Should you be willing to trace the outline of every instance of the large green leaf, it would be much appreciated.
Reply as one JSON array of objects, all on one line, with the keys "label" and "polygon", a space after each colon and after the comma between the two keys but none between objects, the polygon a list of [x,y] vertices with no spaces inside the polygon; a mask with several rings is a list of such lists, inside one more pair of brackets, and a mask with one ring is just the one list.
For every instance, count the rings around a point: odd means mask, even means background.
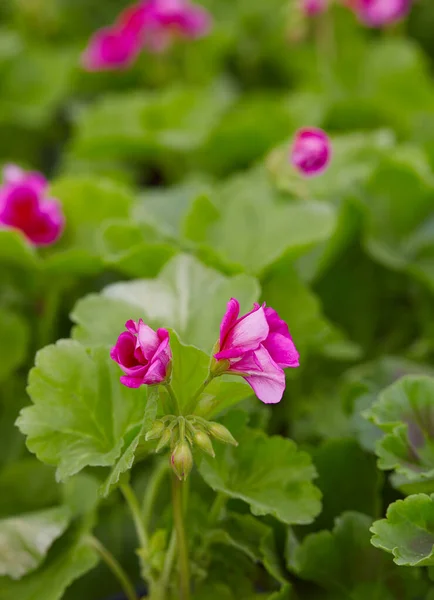
[{"label": "large green leaf", "polygon": [[216,458],[204,457],[199,466],[200,473],[210,487],[231,497],[240,499],[248,503],[254,515],[272,515],[284,523],[309,524],[321,510],[320,491],[311,483],[316,473],[308,454],[298,450],[294,442],[277,436],[269,437],[262,432],[246,428],[244,424],[245,416],[241,413],[233,413],[224,422],[239,443],[239,447],[216,446]]},{"label": "large green leaf", "polygon": [[434,495],[417,494],[408,497],[404,500],[399,500],[390,505],[387,511],[387,518],[374,522],[370,530],[374,534],[371,541],[373,545],[393,554],[395,563],[399,565],[416,566],[434,566]]},{"label": "large green leaf", "polygon": [[86,158],[124,158],[138,156],[158,156],[158,152],[162,150],[170,153],[187,152],[197,148],[205,141],[209,133],[232,102],[234,96],[232,87],[223,82],[203,88],[178,87],[146,94],[142,91],[135,93],[108,95],[85,111],[80,118],[72,151],[78,156]]},{"label": "large green leaf", "polygon": [[59,178],[52,186],[50,194],[61,201],[66,220],[66,229],[60,241],[48,252],[46,268],[56,272],[65,272],[92,273],[101,269],[104,256],[104,247],[101,240],[102,230],[108,220],[127,218],[134,199],[129,190],[123,186],[110,180],[92,177],[70,177]]},{"label": "large green leaf", "polygon": [[426,376],[409,376],[404,377],[384,390],[380,395],[378,400],[371,408],[366,411],[366,416],[377,426],[384,431],[385,435],[377,442],[376,451],[379,458],[378,464],[381,469],[396,469],[397,473],[404,474],[409,480],[422,478],[431,479],[434,475],[434,378]]},{"label": "large green leaf", "polygon": [[365,515],[355,512],[346,512],[336,520],[333,531],[322,531],[306,536],[299,545],[290,534],[288,540],[287,551],[288,567],[303,579],[313,582],[331,593],[331,597],[337,600],[370,598],[377,600],[393,600],[397,589],[401,590],[399,597],[416,600],[421,594],[417,571],[410,573],[394,567],[387,555],[382,554],[370,545],[369,528],[372,520]]},{"label": "large green leaf", "polygon": [[55,540],[61,536],[68,526],[70,518],[70,511],[65,507],[59,507],[40,512],[24,514],[6,519],[0,520],[0,575],[7,575],[14,579],[19,579],[28,573],[35,570],[43,561],[47,552]]},{"label": "large green leaf", "polygon": [[204,254],[214,261],[221,261],[227,268],[256,274],[260,273],[284,255],[295,257],[305,252],[320,242],[328,239],[333,232],[336,222],[334,209],[326,203],[307,200],[297,200],[280,195],[263,169],[258,169],[234,178],[217,189],[210,199],[201,196],[194,202],[186,223],[186,236],[198,244]]},{"label": "large green leaf", "polygon": [[121,385],[119,381],[120,369],[110,358],[106,348],[96,348],[88,351],[76,341],[62,340],[37,353],[36,365],[30,373],[28,391],[34,405],[23,409],[17,422],[20,429],[27,437],[27,447],[42,461],[57,467],[57,479],[64,480],[87,466],[112,466],[119,456],[130,432],[142,421],[146,400],[146,389],[133,390]]},{"label": "large green leaf", "polygon": [[89,546],[82,531],[72,530],[52,547],[44,564],[36,571],[24,577],[19,581],[14,581],[7,577],[0,578],[0,597],[4,600],[34,600],[38,599],[51,600],[61,600],[66,589],[72,582],[96,566],[98,557],[94,549]]},{"label": "large green leaf", "polygon": [[196,259],[187,255],[178,255],[168,262],[157,279],[117,283],[109,286],[98,296],[92,295],[79,302],[72,314],[73,321],[78,324],[73,336],[84,343],[99,344],[113,344],[124,327],[126,320],[142,318],[154,327],[169,327],[175,329],[183,341],[194,344],[209,352],[219,336],[219,326],[226,309],[226,305],[231,297],[238,297],[243,311],[248,311],[259,296],[259,285],[255,279],[246,275],[226,277],[214,270],[206,267]]}]

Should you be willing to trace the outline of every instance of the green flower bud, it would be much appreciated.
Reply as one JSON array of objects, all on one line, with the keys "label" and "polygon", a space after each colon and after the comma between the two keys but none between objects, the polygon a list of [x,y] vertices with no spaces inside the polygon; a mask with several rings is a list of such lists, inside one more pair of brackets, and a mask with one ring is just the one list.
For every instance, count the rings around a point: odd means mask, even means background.
[{"label": "green flower bud", "polygon": [[165,429],[165,427],[164,423],[160,420],[155,420],[150,430],[147,432],[145,437],[146,441],[155,440],[155,439],[159,439],[163,433]]},{"label": "green flower bud", "polygon": [[185,481],[191,471],[193,464],[193,458],[188,442],[185,440],[177,444],[171,456],[170,462],[173,470],[177,477],[181,480]]},{"label": "green flower bud", "polygon": [[167,446],[171,442],[172,436],[172,431],[173,431],[171,427],[167,428],[166,428],[161,436],[161,437],[156,449],[156,452],[159,452]]},{"label": "green flower bud", "polygon": [[196,446],[200,449],[214,458],[215,454],[210,437],[202,431],[196,431],[194,434],[193,441]]},{"label": "green flower bud", "polygon": [[215,422],[209,422],[208,425],[208,431],[210,435],[219,441],[223,443],[230,444],[238,447],[238,442],[234,438],[228,429],[219,423]]}]

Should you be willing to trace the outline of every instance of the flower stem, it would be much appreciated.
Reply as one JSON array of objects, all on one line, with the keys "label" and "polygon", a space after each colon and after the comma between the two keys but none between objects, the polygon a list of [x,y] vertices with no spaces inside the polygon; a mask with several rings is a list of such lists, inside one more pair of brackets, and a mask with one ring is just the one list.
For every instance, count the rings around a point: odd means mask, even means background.
[{"label": "flower stem", "polygon": [[185,532],[183,502],[183,484],[174,474],[172,477],[172,497],[173,507],[174,525],[176,533],[176,539],[178,551],[180,578],[180,600],[190,600],[190,574],[188,550]]},{"label": "flower stem", "polygon": [[192,398],[186,409],[186,414],[189,414],[193,413],[196,408],[198,401],[199,400],[201,395],[206,388],[211,382],[214,378],[214,377],[210,372],[208,376],[206,379],[201,385],[195,393]]},{"label": "flower stem", "polygon": [[169,396],[176,410],[178,415],[182,415],[181,409],[178,398],[177,397],[170,383],[166,383],[165,386],[167,390]]},{"label": "flower stem", "polygon": [[121,585],[127,599],[128,600],[138,600],[138,597],[132,584],[128,576],[120,564],[104,545],[99,540],[93,536],[89,535],[86,539],[89,545],[96,550],[118,580]]},{"label": "flower stem", "polygon": [[126,483],[120,485],[121,490],[129,507],[131,514],[133,518],[136,530],[140,545],[142,550],[147,550],[148,546],[148,538],[144,523],[141,512],[139,503],[137,498],[130,484]]},{"label": "flower stem", "polygon": [[177,545],[177,538],[175,529],[173,529],[166,555],[161,576],[151,593],[151,600],[166,600],[170,577],[172,571]]}]

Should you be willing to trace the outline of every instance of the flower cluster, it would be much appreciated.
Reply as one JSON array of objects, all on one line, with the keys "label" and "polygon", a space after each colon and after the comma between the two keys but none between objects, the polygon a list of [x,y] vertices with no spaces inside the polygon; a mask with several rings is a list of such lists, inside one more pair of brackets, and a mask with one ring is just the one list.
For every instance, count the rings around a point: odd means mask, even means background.
[{"label": "flower cluster", "polygon": [[186,0],[145,0],[129,7],[119,15],[114,25],[101,29],[94,34],[82,56],[82,64],[87,71],[96,71],[128,68],[136,59],[142,50],[153,52],[161,52],[167,49],[176,37],[195,39],[207,34],[211,26],[211,16],[205,9]]},{"label": "flower cluster", "polygon": [[0,227],[13,228],[21,231],[34,246],[43,246],[52,244],[58,240],[64,229],[64,216],[59,202],[47,196],[48,183],[41,173],[33,172],[26,172],[14,165],[9,165],[4,168],[3,175],[3,184],[0,188]]}]

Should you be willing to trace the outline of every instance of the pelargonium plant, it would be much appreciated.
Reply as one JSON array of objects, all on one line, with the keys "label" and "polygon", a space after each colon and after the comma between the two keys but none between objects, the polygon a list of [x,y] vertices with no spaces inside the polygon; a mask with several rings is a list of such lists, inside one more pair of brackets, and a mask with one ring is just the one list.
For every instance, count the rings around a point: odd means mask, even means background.
[{"label": "pelargonium plant", "polygon": [[[208,354],[194,346],[184,346],[175,330],[163,327],[154,328],[141,318],[128,320],[110,349],[100,345],[87,348],[74,340],[62,340],[39,351],[30,377],[28,390],[34,404],[22,410],[17,425],[27,437],[28,448],[42,461],[57,466],[57,479],[65,481],[92,467],[113,467],[99,491],[105,497],[119,488],[131,512],[139,544],[137,551],[147,598],[158,600],[196,597],[201,588],[200,564],[207,545],[227,517],[225,506],[230,498],[238,498],[249,504],[254,515],[273,515],[285,523],[308,523],[319,510],[319,493],[311,482],[314,472],[307,455],[298,452],[292,442],[279,437],[269,438],[245,426],[246,414],[232,409],[239,402],[255,394],[265,404],[279,404],[285,390],[285,369],[299,367],[299,355],[286,323],[272,307],[256,303],[250,311],[242,315],[239,301],[233,297],[227,304],[212,351]],[[192,517],[187,498],[190,478],[197,476],[194,463],[206,484],[218,494],[210,497],[210,518],[202,526],[200,548],[192,548],[185,530]],[[137,588],[101,541],[90,532],[94,523],[87,523],[81,543],[105,560],[121,583],[128,600],[138,600]],[[130,472],[136,464],[151,460],[154,452],[164,457],[151,479],[144,502],[145,512],[141,510],[139,500],[129,482]],[[172,474],[172,516],[162,520],[173,524],[170,537],[155,528],[152,516],[161,522],[156,502],[169,483],[170,470]],[[256,472],[265,468],[269,472],[254,483]],[[64,530],[53,528],[53,535],[47,546]],[[184,259],[177,260],[181,270]]]}]

